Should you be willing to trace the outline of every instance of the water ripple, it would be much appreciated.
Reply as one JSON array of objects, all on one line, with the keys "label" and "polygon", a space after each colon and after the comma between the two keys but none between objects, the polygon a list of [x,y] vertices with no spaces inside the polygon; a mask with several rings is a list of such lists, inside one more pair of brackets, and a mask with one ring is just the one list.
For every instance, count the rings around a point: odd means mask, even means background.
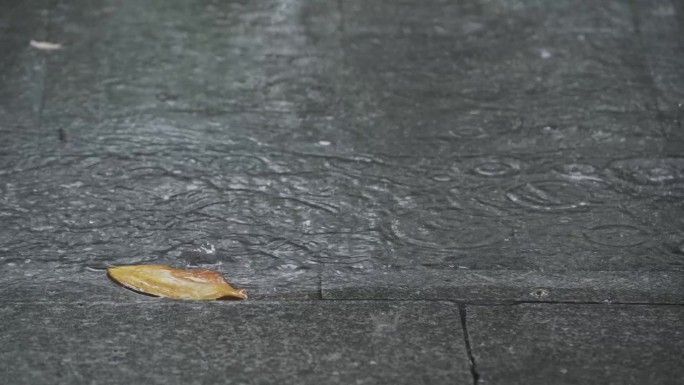
[{"label": "water ripple", "polygon": [[394,238],[400,241],[425,248],[440,250],[469,249],[489,246],[504,241],[511,233],[510,229],[499,221],[484,217],[464,214],[456,210],[434,210],[427,213],[408,213],[391,221],[391,232]]},{"label": "water ripple", "polygon": [[547,211],[555,211],[553,212],[572,210],[583,209],[589,206],[589,192],[578,185],[563,181],[549,180],[540,180],[526,183],[515,187],[511,189],[506,193],[506,197],[512,202],[522,207],[534,210]]},{"label": "water ripple", "polygon": [[616,247],[630,247],[640,245],[646,243],[648,240],[648,235],[646,231],[635,226],[620,224],[609,224],[590,228],[584,231],[583,235],[589,242],[603,246]]},{"label": "water ripple", "polygon": [[665,158],[632,158],[613,161],[607,167],[606,172],[613,183],[622,190],[633,194],[680,198],[684,197],[684,158],[676,157],[669,157]]},{"label": "water ripple", "polygon": [[499,158],[495,157],[484,157],[471,159],[463,163],[468,170],[467,172],[472,175],[483,177],[495,177],[499,178],[504,177],[508,177],[519,174],[525,167],[524,163],[522,161],[508,157]]}]

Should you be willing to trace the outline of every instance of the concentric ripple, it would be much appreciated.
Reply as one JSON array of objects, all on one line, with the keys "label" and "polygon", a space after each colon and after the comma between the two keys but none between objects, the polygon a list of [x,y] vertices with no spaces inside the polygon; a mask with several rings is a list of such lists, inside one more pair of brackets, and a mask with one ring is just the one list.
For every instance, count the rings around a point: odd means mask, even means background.
[{"label": "concentric ripple", "polygon": [[634,158],[618,160],[610,163],[607,168],[606,172],[613,183],[624,191],[640,195],[668,196],[681,198],[684,197],[684,158],[676,157],[650,159],[646,158]]},{"label": "concentric ripple", "polygon": [[416,213],[412,215],[405,215],[392,221],[391,230],[394,237],[399,240],[413,245],[434,250],[438,252],[446,250],[479,248],[489,246],[503,241],[510,236],[510,230],[499,221],[488,218],[462,214],[455,210],[445,210],[439,211],[435,210],[428,213]]},{"label": "concentric ripple", "polygon": [[543,211],[564,211],[582,209],[590,205],[589,200],[590,196],[589,192],[578,185],[564,181],[548,180],[540,180],[526,183],[515,187],[511,189],[506,193],[506,197],[515,204],[528,209]]}]

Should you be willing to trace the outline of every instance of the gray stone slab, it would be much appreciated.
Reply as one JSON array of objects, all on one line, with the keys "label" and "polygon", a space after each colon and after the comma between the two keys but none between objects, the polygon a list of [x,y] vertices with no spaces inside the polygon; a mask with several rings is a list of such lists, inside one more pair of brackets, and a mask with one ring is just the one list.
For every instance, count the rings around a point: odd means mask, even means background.
[{"label": "gray stone slab", "polygon": [[[143,295],[123,287],[107,277],[106,269],[87,269],[80,271],[69,271],[51,275],[34,268],[28,268],[26,272],[28,275],[23,278],[8,279],[7,277],[0,281],[0,302],[40,302],[53,303],[98,302],[106,301],[120,303],[157,301],[155,297]],[[317,271],[311,272],[303,270],[290,269],[286,271],[277,270],[259,273],[243,270],[227,272],[223,268],[215,266],[214,270],[219,272],[237,288],[246,289],[249,301],[320,299],[320,279]]]},{"label": "gray stone slab", "polygon": [[684,274],[680,272],[578,271],[554,272],[495,270],[467,270],[444,267],[405,269],[391,268],[368,271],[361,269],[326,270],[322,277],[322,296],[326,299],[381,299],[392,300],[415,299],[436,299],[466,302],[503,302],[512,301],[630,303],[653,303],[684,304]]},{"label": "gray stone slab", "polygon": [[[635,22],[635,10],[629,2],[535,1],[448,2],[444,1],[302,1],[218,2],[109,0],[98,2],[80,0],[55,4],[24,2],[20,19],[2,19],[12,33],[2,36],[9,53],[2,62],[11,76],[3,77],[1,100],[8,100],[0,152],[0,283],[9,286],[24,281],[77,283],[94,268],[126,263],[156,263],[213,268],[252,291],[284,293],[282,299],[317,293],[320,276],[348,267],[367,269],[463,266],[471,270],[588,271],[682,271],[684,250],[684,182],[683,143],[673,119],[663,119]],[[41,39],[64,44],[64,49],[53,53],[33,51],[22,38],[35,28]],[[42,78],[26,71],[37,60]],[[36,90],[15,99],[15,90]]]},{"label": "gray stone slab", "polygon": [[467,306],[467,328],[480,382],[484,384],[560,384],[618,384],[622,385],[653,384],[680,384],[684,374],[681,363],[684,358],[684,306],[652,306],[525,304],[514,306]]},{"label": "gray stone slab", "polygon": [[93,304],[13,304],[0,307],[0,377],[14,384],[120,384],[124,383],[173,384],[369,384],[385,383],[408,384],[471,384],[472,379],[457,307],[448,303],[405,303],[399,304],[368,302],[261,303],[231,302],[197,303],[165,301],[160,303],[130,304],[105,303]]},{"label": "gray stone slab", "polygon": [[633,2],[639,28],[639,33],[645,55],[646,62],[657,91],[658,107],[664,114],[675,121],[681,129],[684,104],[684,74],[681,68],[681,64],[684,60],[684,42],[681,37],[684,20],[684,3],[678,0],[657,0],[653,1],[640,0]]},{"label": "gray stone slab", "polygon": [[[535,115],[536,111],[556,112],[560,115],[582,108],[596,111],[627,111],[646,108],[653,104],[648,75],[638,65],[639,52],[631,46],[634,28],[628,3],[620,1],[603,2],[598,4],[579,2],[495,1],[486,3],[470,2],[453,3],[448,1],[406,2],[378,1],[371,3],[359,0],[343,2],[343,17],[347,60],[353,73],[366,81],[364,98],[370,98],[380,109],[393,112],[388,118],[411,134],[443,134],[452,126],[457,111],[480,109],[487,106],[501,110],[511,109]],[[422,116],[431,115],[430,124],[420,124]],[[614,76],[615,82],[604,76],[610,72]]]}]

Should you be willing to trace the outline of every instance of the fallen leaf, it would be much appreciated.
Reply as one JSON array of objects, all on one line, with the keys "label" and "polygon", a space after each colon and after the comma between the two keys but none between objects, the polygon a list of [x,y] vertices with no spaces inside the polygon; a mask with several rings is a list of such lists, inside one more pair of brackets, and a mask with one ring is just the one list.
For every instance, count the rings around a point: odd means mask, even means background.
[{"label": "fallen leaf", "polygon": [[30,45],[35,48],[42,50],[58,50],[63,48],[62,44],[48,42],[31,40]]},{"label": "fallen leaf", "polygon": [[128,265],[111,267],[107,270],[109,277],[124,286],[140,292],[157,296],[178,299],[211,300],[223,298],[242,299],[247,299],[245,290],[232,287],[218,272],[204,269],[179,269],[164,265]]}]

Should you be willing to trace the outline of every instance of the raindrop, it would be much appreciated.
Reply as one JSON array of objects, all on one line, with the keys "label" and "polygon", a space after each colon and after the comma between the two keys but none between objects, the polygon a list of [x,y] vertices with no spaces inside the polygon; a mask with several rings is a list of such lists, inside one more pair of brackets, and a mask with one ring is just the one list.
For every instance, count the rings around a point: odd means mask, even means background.
[{"label": "raindrop", "polygon": [[488,162],[479,165],[475,167],[474,171],[478,174],[485,176],[500,176],[508,174],[512,168],[508,165],[503,163],[498,163]]},{"label": "raindrop", "polygon": [[470,167],[470,173],[474,175],[485,177],[505,177],[518,174],[522,168],[522,162],[512,158],[477,158],[469,161],[472,165]]},{"label": "raindrop", "polygon": [[597,170],[592,166],[587,164],[578,164],[574,163],[572,164],[567,164],[560,167],[557,171],[559,174],[569,179],[576,180],[582,180],[603,181],[597,174]]},{"label": "raindrop", "polygon": [[530,294],[532,296],[538,298],[544,298],[549,296],[550,295],[550,291],[548,289],[542,288],[536,288],[538,289],[534,289]]},{"label": "raindrop", "polygon": [[284,264],[277,267],[278,270],[289,272],[292,272],[298,269],[299,267],[299,266],[295,264],[287,263],[288,264]]},{"label": "raindrop", "polygon": [[644,173],[647,180],[656,183],[662,183],[674,180],[676,179],[676,174],[674,170],[668,168],[662,167],[656,167],[648,170]]}]

